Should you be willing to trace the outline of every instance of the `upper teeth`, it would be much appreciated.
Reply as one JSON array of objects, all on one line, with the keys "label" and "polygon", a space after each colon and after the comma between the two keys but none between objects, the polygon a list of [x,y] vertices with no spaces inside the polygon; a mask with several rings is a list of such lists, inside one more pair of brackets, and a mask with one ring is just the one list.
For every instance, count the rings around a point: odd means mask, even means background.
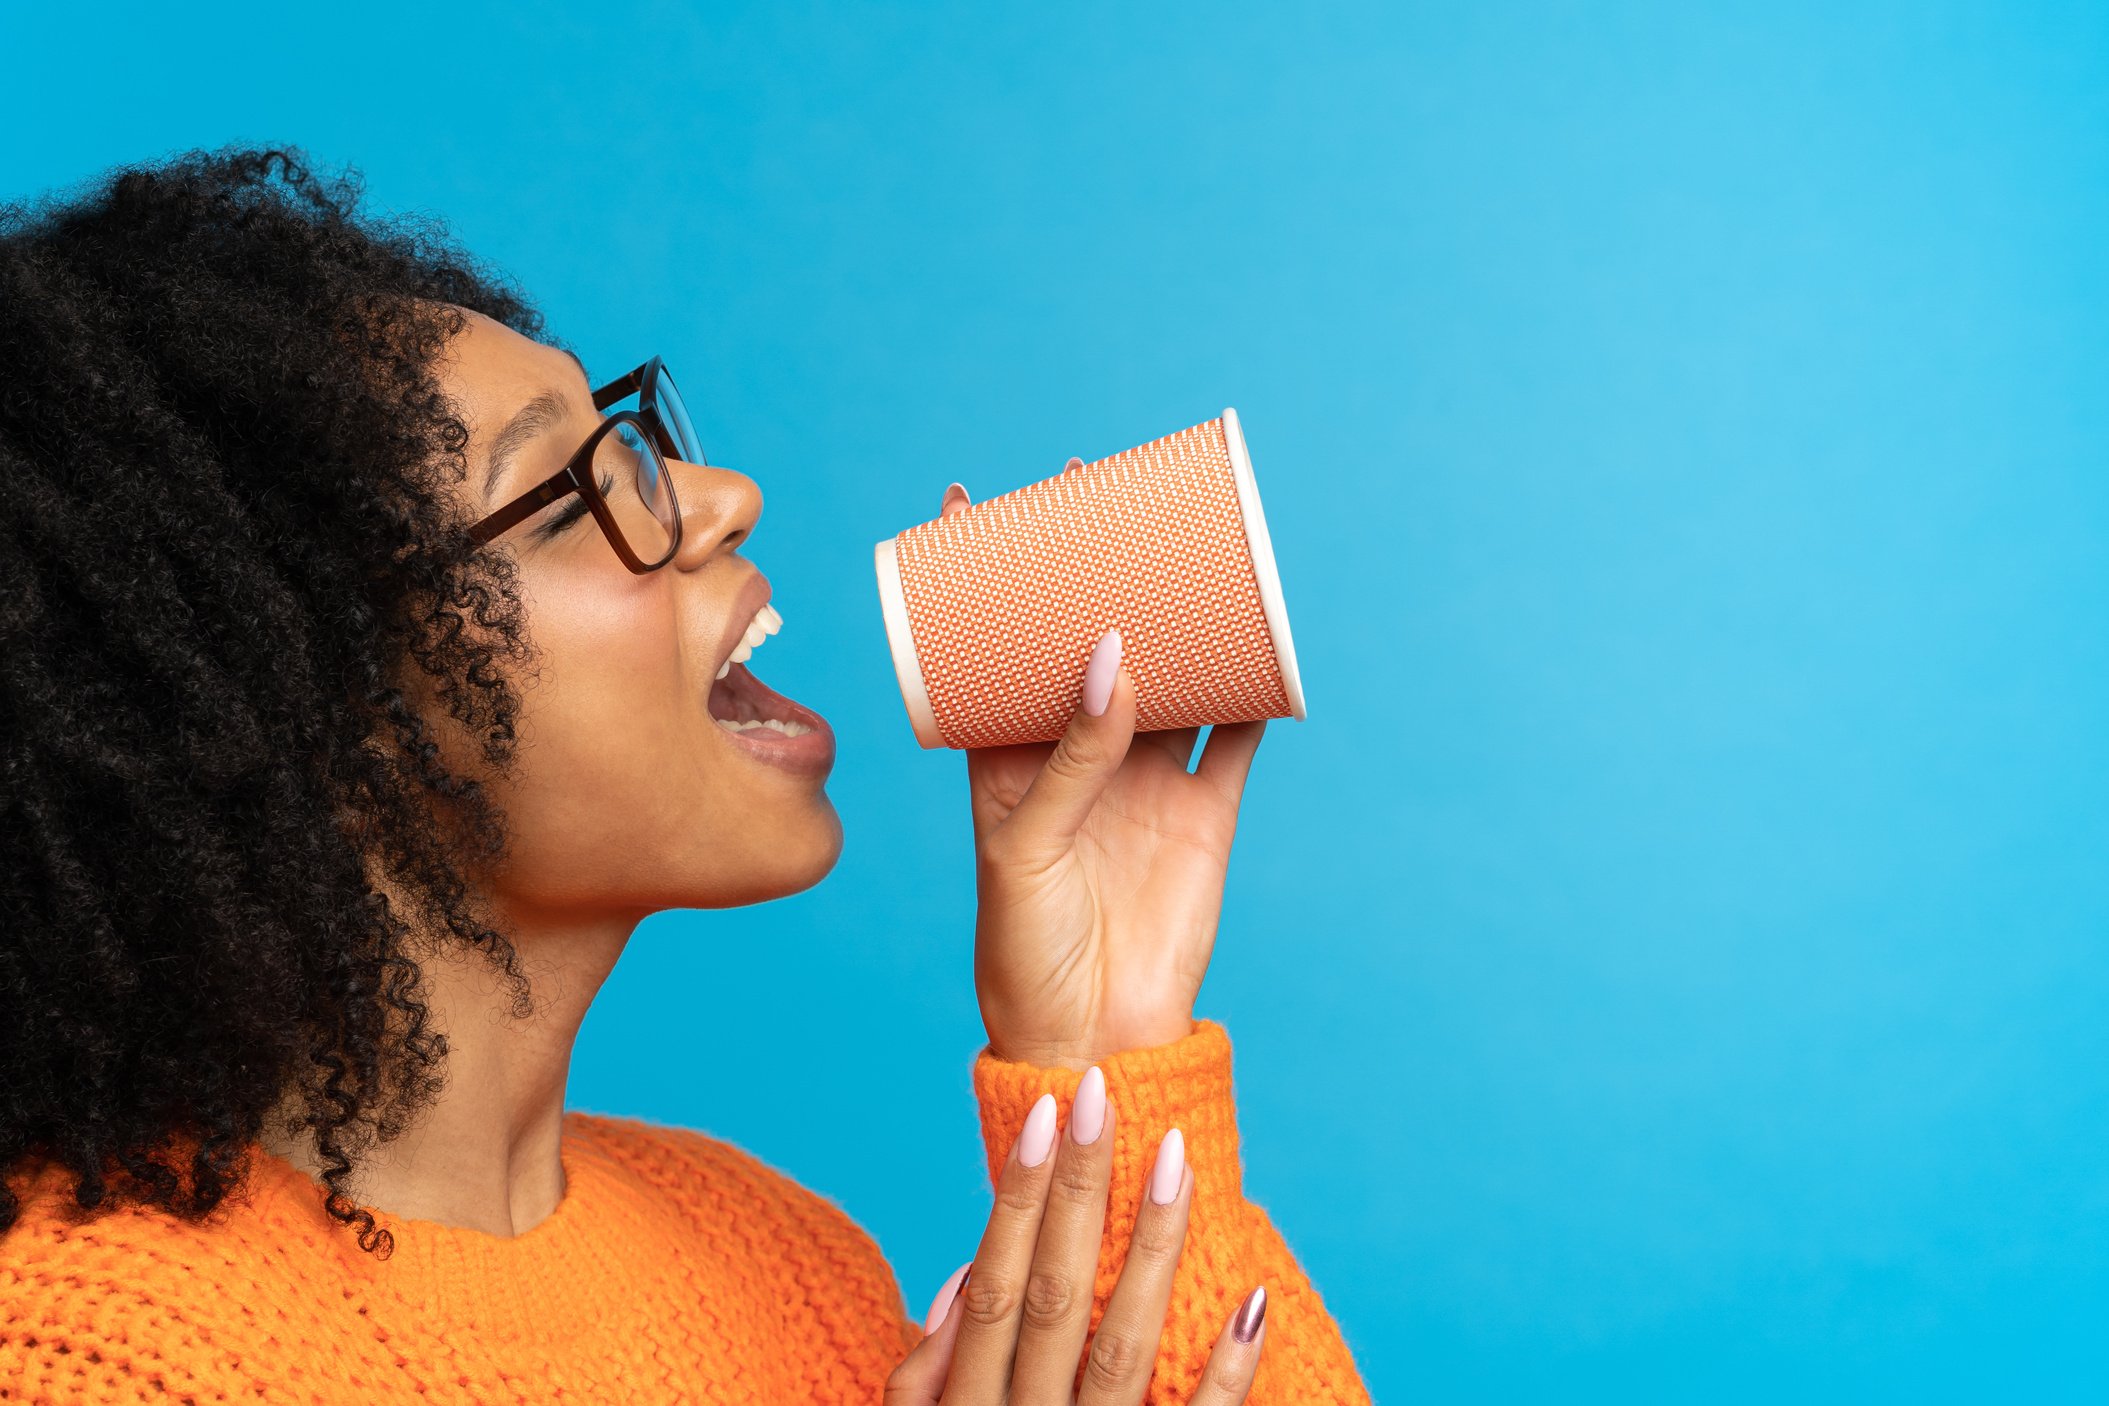
[{"label": "upper teeth", "polygon": [[724,679],[732,664],[745,662],[766,639],[780,630],[783,618],[770,604],[764,603],[748,623],[742,641],[716,673],[715,679]]}]

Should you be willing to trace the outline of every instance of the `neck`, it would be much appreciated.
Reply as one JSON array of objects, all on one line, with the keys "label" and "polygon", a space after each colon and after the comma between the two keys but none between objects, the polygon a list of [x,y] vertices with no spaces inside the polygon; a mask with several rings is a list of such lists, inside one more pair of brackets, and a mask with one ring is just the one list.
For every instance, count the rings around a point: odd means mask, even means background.
[{"label": "neck", "polygon": [[[554,1212],[565,1191],[560,1149],[565,1091],[574,1042],[583,1018],[635,926],[635,918],[524,915],[509,909],[496,926],[510,935],[531,989],[532,1014],[515,1013],[511,987],[482,953],[452,951],[421,960],[423,995],[433,1026],[445,1035],[444,1087],[407,1131],[360,1156],[350,1189],[358,1203],[401,1218],[435,1221],[506,1237],[522,1234]],[[323,1165],[306,1134],[292,1140],[273,1133],[263,1146],[318,1179]]]}]

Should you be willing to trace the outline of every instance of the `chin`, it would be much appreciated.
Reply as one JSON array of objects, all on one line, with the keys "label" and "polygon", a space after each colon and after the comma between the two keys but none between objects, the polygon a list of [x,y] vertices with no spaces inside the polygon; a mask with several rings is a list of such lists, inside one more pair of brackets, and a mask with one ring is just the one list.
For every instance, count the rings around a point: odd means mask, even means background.
[{"label": "chin", "polygon": [[823,794],[820,799],[820,813],[812,827],[812,840],[801,865],[784,894],[800,892],[813,886],[830,873],[839,859],[843,846],[843,827],[839,815]]},{"label": "chin", "polygon": [[709,898],[685,906],[710,907],[734,907],[760,903],[802,892],[819,883],[834,868],[843,847],[843,827],[838,814],[823,795],[814,814],[782,841],[771,845],[766,858],[748,857],[737,874],[718,873],[711,875]]}]

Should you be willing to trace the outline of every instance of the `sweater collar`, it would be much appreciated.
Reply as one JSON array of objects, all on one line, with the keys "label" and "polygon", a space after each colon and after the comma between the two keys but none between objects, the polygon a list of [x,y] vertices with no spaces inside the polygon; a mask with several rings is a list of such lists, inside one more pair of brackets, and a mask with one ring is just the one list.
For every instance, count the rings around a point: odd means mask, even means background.
[{"label": "sweater collar", "polygon": [[620,1305],[639,1274],[657,1267],[653,1258],[636,1255],[642,1223],[655,1208],[621,1172],[577,1114],[566,1114],[560,1149],[565,1189],[553,1213],[522,1234],[509,1237],[367,1207],[394,1238],[393,1251],[385,1260],[360,1249],[353,1231],[326,1215],[321,1185],[292,1163],[259,1149],[253,1207],[275,1239],[305,1241],[322,1247],[348,1291],[394,1300],[414,1315],[471,1330],[530,1331],[545,1339],[592,1326],[574,1322],[576,1309],[558,1310],[552,1300]]}]

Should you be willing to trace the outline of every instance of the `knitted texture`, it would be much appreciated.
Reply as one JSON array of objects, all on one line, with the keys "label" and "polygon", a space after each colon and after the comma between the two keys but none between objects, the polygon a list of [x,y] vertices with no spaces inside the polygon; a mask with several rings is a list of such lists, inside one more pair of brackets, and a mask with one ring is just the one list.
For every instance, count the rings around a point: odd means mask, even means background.
[{"label": "knitted texture", "polygon": [[1123,663],[1136,681],[1139,731],[1291,716],[1292,710],[1243,519],[1223,420],[1219,417],[906,529],[894,539],[903,599],[931,710],[947,746],[969,749],[1059,738],[1078,706],[1084,659],[1109,626],[1121,629]]},{"label": "knitted texture", "polygon": [[[377,1261],[321,1213],[319,1188],[289,1163],[259,1153],[247,1191],[202,1225],[136,1207],[78,1220],[55,1170],[30,1172],[22,1220],[0,1240],[0,1401],[366,1403],[418,1397],[436,1403],[879,1403],[887,1376],[921,1335],[877,1246],[838,1206],[734,1146],[700,1133],[570,1112],[562,1139],[566,1192],[550,1217],[516,1238],[384,1215],[397,1240],[393,1257]],[[1262,1213],[1239,1197],[1227,1036],[1209,1022],[1175,1045],[1114,1056],[1104,1064],[1118,1116],[1116,1179],[1097,1315],[1124,1250],[1155,1134],[1175,1118],[1186,1131],[1198,1181],[1194,1214],[1150,1401],[1185,1401],[1208,1345],[1249,1283],[1269,1284],[1268,1339],[1253,1404],[1368,1401],[1337,1330]],[[1073,1095],[1076,1075],[996,1061],[983,1049],[973,1070],[989,1147],[1005,1150],[1040,1086]]]}]

